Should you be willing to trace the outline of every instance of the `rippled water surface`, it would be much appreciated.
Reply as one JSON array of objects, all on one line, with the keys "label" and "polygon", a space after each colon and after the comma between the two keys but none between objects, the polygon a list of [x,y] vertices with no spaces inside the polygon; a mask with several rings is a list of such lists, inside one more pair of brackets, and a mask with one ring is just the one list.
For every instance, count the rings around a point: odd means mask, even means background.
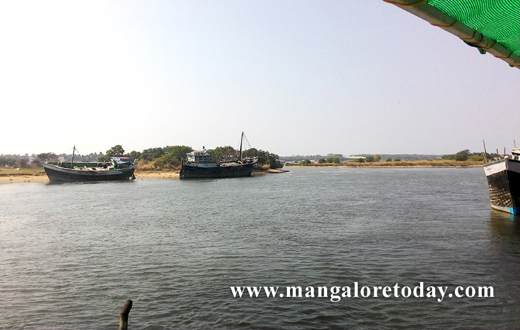
[{"label": "rippled water surface", "polygon": [[[119,312],[126,298],[134,301],[130,317],[130,329],[214,328],[269,329],[389,328],[520,328],[519,219],[490,209],[486,181],[482,169],[386,169],[294,168],[288,173],[232,179],[183,181],[177,180],[140,180],[118,183],[46,185],[40,183],[0,185],[0,329],[117,329]],[[440,302],[433,298],[394,297],[344,298],[334,303],[328,298],[233,298],[230,286],[353,286],[354,281],[364,286],[393,286],[397,283],[413,287],[422,281],[425,286],[494,286],[494,298],[446,298]]]}]

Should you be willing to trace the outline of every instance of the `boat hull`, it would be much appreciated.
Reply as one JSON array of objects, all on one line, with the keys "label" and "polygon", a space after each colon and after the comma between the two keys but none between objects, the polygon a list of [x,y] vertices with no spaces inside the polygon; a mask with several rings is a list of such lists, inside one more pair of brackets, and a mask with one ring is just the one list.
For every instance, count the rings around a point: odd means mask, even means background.
[{"label": "boat hull", "polygon": [[81,182],[113,181],[119,181],[134,179],[135,164],[125,168],[99,171],[93,169],[89,170],[66,168],[49,164],[42,164],[51,183]]},{"label": "boat hull", "polygon": [[517,215],[520,214],[520,160],[504,159],[497,162],[485,165],[484,170],[487,178],[490,197],[490,202],[493,209],[510,213]]},{"label": "boat hull", "polygon": [[181,168],[180,175],[180,179],[205,178],[223,178],[244,177],[251,176],[255,165],[255,163],[244,164],[229,166],[198,166],[195,164],[183,163]]}]

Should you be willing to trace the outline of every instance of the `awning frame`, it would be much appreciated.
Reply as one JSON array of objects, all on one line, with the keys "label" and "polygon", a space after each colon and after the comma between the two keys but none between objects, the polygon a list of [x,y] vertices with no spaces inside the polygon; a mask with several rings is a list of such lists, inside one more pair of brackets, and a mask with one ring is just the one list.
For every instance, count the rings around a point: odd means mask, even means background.
[{"label": "awning frame", "polygon": [[506,47],[496,41],[469,27],[433,6],[428,4],[426,0],[382,0],[395,5],[427,21],[433,25],[441,28],[460,38],[469,45],[478,48],[483,54],[482,50],[490,53],[494,56],[506,62],[512,67],[520,68],[520,57],[516,55]]}]

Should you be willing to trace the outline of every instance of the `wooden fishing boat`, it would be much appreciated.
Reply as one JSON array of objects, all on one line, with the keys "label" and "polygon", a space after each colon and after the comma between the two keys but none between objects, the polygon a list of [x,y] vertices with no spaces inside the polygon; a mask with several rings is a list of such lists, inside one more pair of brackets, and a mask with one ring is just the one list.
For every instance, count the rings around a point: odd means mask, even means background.
[{"label": "wooden fishing boat", "polygon": [[520,214],[520,148],[513,148],[511,155],[505,156],[501,159],[495,161],[483,166],[487,178],[489,190],[491,207],[496,210],[507,212],[514,214]]},{"label": "wooden fishing boat", "polygon": [[243,157],[242,147],[243,145],[244,134],[242,131],[239,155],[234,159],[218,162],[213,159],[204,147],[203,150],[187,153],[186,158],[182,160],[180,174],[180,179],[201,178],[221,178],[244,177],[251,176],[254,168],[257,162],[257,158]]},{"label": "wooden fishing boat", "polygon": [[135,179],[134,172],[137,166],[137,162],[128,157],[112,157],[110,162],[89,163],[83,162],[74,162],[74,147],[72,162],[50,163],[51,162],[41,163],[51,183],[81,182],[126,180]]}]

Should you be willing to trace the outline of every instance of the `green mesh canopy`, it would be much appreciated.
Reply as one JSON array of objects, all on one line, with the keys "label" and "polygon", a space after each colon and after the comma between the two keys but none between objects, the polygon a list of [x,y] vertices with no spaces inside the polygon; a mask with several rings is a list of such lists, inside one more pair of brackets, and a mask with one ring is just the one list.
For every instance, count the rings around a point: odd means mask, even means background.
[{"label": "green mesh canopy", "polygon": [[482,53],[486,51],[516,67],[520,68],[520,0],[384,0],[428,21],[432,24],[444,29],[460,38],[470,45],[478,48]]},{"label": "green mesh canopy", "polygon": [[520,55],[520,0],[427,0],[429,4],[486,36],[499,42],[518,56]]}]

